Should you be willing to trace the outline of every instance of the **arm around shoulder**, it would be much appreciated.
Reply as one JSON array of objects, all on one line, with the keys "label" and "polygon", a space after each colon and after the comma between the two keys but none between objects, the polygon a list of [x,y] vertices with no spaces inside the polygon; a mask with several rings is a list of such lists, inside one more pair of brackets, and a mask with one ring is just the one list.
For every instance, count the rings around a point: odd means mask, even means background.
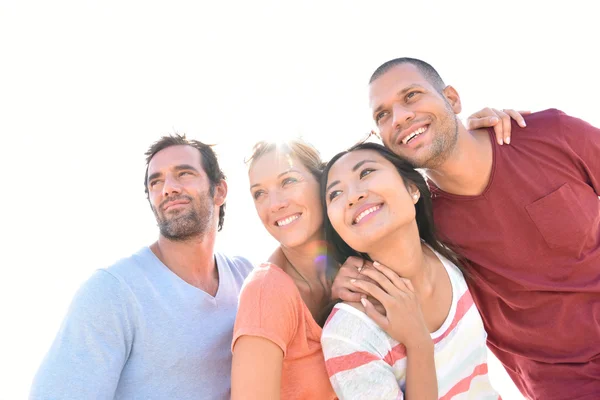
[{"label": "arm around shoulder", "polygon": [[113,399],[122,369],[130,353],[133,337],[133,330],[131,293],[127,287],[107,271],[99,270],[87,281],[83,284],[74,297],[57,335],[50,349],[42,363],[34,379],[30,394],[30,399],[46,399],[50,398],[71,399]]}]

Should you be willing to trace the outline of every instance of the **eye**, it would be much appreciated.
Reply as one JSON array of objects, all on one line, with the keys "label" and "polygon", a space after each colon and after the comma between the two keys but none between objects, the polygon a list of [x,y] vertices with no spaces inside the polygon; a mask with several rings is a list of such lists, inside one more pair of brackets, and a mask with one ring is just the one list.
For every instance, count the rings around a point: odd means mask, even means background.
[{"label": "eye", "polygon": [[375,171],[375,169],[370,168],[366,168],[362,170],[361,171],[359,175],[359,176],[361,179]]},{"label": "eye", "polygon": [[375,116],[375,122],[378,123],[379,123],[381,119],[387,115],[387,111],[383,111],[379,113]]},{"label": "eye", "polygon": [[159,180],[154,180],[149,182],[149,187],[153,188],[151,187],[153,187],[161,181]]},{"label": "eye", "polygon": [[329,201],[331,201],[335,199],[340,193],[341,195],[341,190],[335,190],[330,192],[328,198],[329,196]]},{"label": "eye", "polygon": [[262,190],[258,190],[253,193],[253,197],[256,201],[263,193],[264,195],[264,191]]},{"label": "eye", "polygon": [[412,91],[406,94],[406,98],[407,100],[411,100],[415,98],[415,97],[420,93],[416,91]]},{"label": "eye", "polygon": [[183,171],[179,173],[179,176],[191,175],[193,174],[189,171]]},{"label": "eye", "polygon": [[298,181],[296,178],[290,177],[288,177],[282,180],[282,186],[285,186],[289,184],[294,183]]}]

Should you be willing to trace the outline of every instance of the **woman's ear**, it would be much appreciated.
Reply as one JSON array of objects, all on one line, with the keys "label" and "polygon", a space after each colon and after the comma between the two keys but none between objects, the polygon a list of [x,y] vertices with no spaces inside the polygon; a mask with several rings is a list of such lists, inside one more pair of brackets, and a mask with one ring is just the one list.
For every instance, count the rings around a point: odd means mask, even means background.
[{"label": "woman's ear", "polygon": [[419,200],[420,196],[420,192],[418,188],[414,184],[410,183],[407,188],[410,195],[413,201],[413,204],[416,204]]}]

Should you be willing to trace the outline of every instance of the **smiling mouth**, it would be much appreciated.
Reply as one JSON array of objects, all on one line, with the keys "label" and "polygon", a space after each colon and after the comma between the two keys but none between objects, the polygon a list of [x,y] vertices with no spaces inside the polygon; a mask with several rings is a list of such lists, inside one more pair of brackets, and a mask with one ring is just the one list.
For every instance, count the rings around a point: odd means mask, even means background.
[{"label": "smiling mouth", "polygon": [[375,206],[368,208],[370,209],[365,210],[358,215],[353,222],[353,225],[358,224],[363,218],[372,213],[380,209],[382,205],[383,204],[380,204]]},{"label": "smiling mouth", "polygon": [[294,215],[293,215],[284,219],[276,221],[275,224],[276,226],[280,227],[288,225],[293,222],[299,218],[301,214],[296,214]]},{"label": "smiling mouth", "polygon": [[426,131],[428,128],[428,126],[424,126],[416,130],[410,134],[405,137],[401,142],[405,145],[407,144],[415,138]]}]

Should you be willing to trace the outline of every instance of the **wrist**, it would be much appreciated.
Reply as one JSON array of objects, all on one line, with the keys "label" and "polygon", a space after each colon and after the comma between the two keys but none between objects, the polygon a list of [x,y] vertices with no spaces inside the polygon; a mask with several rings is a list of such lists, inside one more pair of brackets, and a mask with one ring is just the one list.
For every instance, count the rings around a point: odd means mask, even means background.
[{"label": "wrist", "polygon": [[434,345],[433,341],[429,335],[429,336],[418,339],[413,340],[404,344],[408,353],[433,353]]}]

